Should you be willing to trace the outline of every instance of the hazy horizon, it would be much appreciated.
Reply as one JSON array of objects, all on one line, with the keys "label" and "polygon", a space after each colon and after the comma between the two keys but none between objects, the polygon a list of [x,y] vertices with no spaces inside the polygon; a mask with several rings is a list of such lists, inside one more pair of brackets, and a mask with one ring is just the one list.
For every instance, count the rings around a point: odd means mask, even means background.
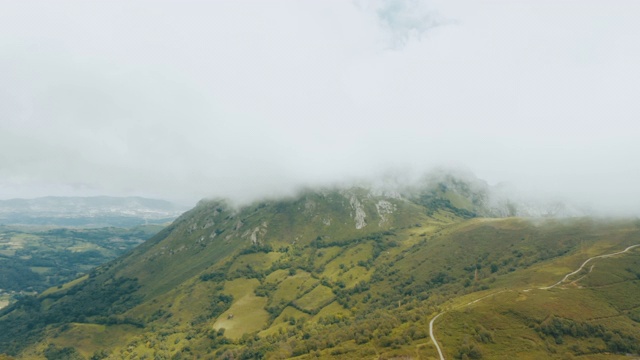
[{"label": "hazy horizon", "polygon": [[392,172],[418,174],[440,166],[468,171],[492,185],[507,182],[523,194],[582,203],[615,215],[640,215],[640,163],[636,158],[640,151],[640,103],[635,99],[640,90],[640,44],[635,37],[640,31],[640,4],[633,2],[517,2],[380,0],[376,1],[276,1],[212,2],[36,1],[4,2],[0,20],[0,163],[0,199],[47,196],[142,196],[189,203],[214,195],[243,200],[289,193],[301,187],[371,179]]}]

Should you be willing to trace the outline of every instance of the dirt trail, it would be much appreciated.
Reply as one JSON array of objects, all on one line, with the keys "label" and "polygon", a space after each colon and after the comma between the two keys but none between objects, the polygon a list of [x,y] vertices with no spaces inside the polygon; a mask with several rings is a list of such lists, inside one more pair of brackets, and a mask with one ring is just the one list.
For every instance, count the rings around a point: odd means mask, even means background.
[{"label": "dirt trail", "polygon": [[435,337],[433,329],[433,324],[436,319],[443,314],[445,312],[441,312],[432,319],[429,324],[429,335],[439,354],[440,360],[444,360],[444,357],[441,349]]},{"label": "dirt trail", "polygon": [[613,256],[621,254],[626,252],[633,248],[640,246],[640,244],[636,244],[628,247],[625,250],[609,254],[600,255],[592,257],[583,262],[583,264],[576,270],[568,274],[562,279],[556,283],[550,286],[538,288],[542,290],[547,290],[555,287],[561,284],[566,281],[569,277],[574,275],[578,273],[583,270],[584,266],[592,260],[599,258],[604,258]]},{"label": "dirt trail", "polygon": [[[558,282],[550,286],[537,288],[541,290],[546,290],[551,289],[561,284],[566,281],[569,277],[574,275],[578,273],[583,270],[584,266],[594,259],[611,257],[617,255],[622,254],[636,247],[640,247],[640,243],[635,245],[632,245],[621,251],[613,253],[595,256],[590,258],[583,262],[581,266],[576,270],[566,275]],[[435,337],[433,329],[433,325],[436,319],[445,313],[447,311],[442,311],[432,318],[429,324],[429,335],[431,340],[435,346],[438,352],[440,360],[445,360],[443,353],[440,346]],[[465,307],[478,302],[488,297],[495,295],[499,293],[514,290],[503,290],[501,291],[484,296],[468,303],[457,307],[454,309]],[[526,289],[521,291],[527,292],[533,289]]]},{"label": "dirt trail", "polygon": [[[438,351],[440,360],[445,360],[441,349],[435,337],[433,329],[433,325],[436,319],[448,311],[442,311],[433,318],[432,319],[429,324],[429,335],[433,343]],[[453,308],[451,310],[462,308],[473,304],[478,302],[484,299],[498,294],[503,292],[510,291],[505,289],[500,291],[489,294],[467,303]]]}]

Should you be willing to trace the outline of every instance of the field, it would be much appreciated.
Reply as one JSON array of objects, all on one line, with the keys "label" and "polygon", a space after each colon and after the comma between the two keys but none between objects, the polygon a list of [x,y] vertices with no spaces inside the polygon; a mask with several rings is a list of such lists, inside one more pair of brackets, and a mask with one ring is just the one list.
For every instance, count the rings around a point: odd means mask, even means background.
[{"label": "field", "polygon": [[90,269],[114,259],[152,236],[163,227],[159,225],[148,225],[129,229],[115,228],[53,228],[37,226],[0,226],[0,296],[7,301],[24,294],[44,291],[48,288],[61,285],[87,273]]}]

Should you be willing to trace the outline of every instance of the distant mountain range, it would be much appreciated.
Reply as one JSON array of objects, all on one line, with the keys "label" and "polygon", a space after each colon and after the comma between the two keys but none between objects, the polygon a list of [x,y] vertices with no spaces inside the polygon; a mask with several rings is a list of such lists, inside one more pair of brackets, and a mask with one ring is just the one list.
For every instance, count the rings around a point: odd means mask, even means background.
[{"label": "distant mountain range", "polygon": [[55,197],[51,196],[31,199],[20,199],[0,200],[0,224],[7,225],[36,225],[59,226],[112,226],[125,227],[146,224],[158,224],[170,222],[187,209],[168,201],[138,197],[112,197],[106,196],[84,197]]}]

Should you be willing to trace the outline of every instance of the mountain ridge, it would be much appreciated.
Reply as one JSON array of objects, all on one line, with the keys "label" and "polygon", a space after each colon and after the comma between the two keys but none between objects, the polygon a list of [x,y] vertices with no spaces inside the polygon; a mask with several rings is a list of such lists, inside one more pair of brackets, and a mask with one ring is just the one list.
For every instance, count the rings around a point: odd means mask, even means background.
[{"label": "mountain ridge", "polygon": [[[237,206],[226,200],[203,200],[149,240],[118,259],[91,270],[88,275],[58,289],[51,289],[38,297],[25,299],[0,313],[0,324],[12,327],[14,333],[0,335],[0,350],[27,359],[54,358],[52,354],[71,354],[79,358],[136,358],[140,357],[181,358],[293,358],[414,357],[427,358],[437,356],[436,348],[426,340],[429,333],[429,320],[449,304],[465,297],[482,297],[488,292],[506,287],[520,292],[533,284],[543,286],[556,282],[585,255],[635,244],[640,236],[640,227],[635,220],[608,221],[588,218],[551,219],[493,218],[487,195],[456,177],[407,192],[355,187],[300,191],[296,196]],[[480,340],[466,339],[457,327],[453,335],[441,338],[447,358],[468,358],[480,353],[501,354],[501,343],[483,342],[484,330],[477,331]],[[569,345],[545,345],[544,333],[532,332],[526,337],[537,336],[532,354],[560,358],[558,354],[577,354]],[[609,323],[604,327],[625,339],[640,339],[631,314],[621,307],[618,325]],[[625,255],[627,269],[610,267],[635,290],[634,264],[637,249]],[[596,290],[587,289],[593,312],[613,312]],[[561,308],[543,308],[542,313],[571,318],[571,314]],[[627,342],[615,351],[640,352]],[[532,322],[544,327],[544,317],[537,313]],[[606,344],[591,352],[596,355],[609,348]],[[578,337],[571,341],[582,346],[586,338]],[[499,339],[497,328],[486,328]],[[520,326],[516,317],[509,322]],[[547,294],[562,296],[554,290]]]}]

